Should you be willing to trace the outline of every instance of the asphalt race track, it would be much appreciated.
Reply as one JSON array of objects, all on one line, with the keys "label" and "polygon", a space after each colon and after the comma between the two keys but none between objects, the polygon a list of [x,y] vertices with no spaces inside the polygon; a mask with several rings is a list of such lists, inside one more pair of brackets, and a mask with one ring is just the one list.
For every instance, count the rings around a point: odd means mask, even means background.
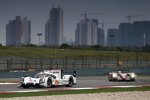
[{"label": "asphalt race track", "polygon": [[[72,90],[72,88],[74,89],[87,88],[94,87],[92,88],[96,87],[100,87],[115,86],[134,86],[143,85],[141,86],[146,85],[150,85],[150,76],[138,76],[136,80],[135,81],[135,82],[126,81],[122,81],[110,82],[108,81],[107,76],[98,76],[94,77],[77,77],[77,85],[73,85],[75,86],[71,87]],[[19,91],[17,92],[21,91],[25,91],[23,92],[27,91],[29,92],[30,91],[34,91],[39,90],[41,91],[50,90],[48,91],[53,90],[57,90],[66,89],[66,87],[64,86],[59,87],[47,88],[32,88],[26,89],[18,87],[21,85],[18,83],[13,83],[11,84],[0,84],[0,93],[6,92]],[[17,79],[13,79],[13,81],[17,81],[19,79],[15,80]]]}]

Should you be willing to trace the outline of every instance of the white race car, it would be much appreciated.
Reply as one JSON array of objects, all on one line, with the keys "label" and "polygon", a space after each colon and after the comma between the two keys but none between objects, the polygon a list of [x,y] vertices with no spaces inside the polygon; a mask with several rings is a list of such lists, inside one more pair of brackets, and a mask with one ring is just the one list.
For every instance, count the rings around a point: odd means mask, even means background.
[{"label": "white race car", "polygon": [[111,81],[135,81],[135,79],[137,75],[133,72],[127,72],[120,71],[116,72],[110,72],[108,75],[108,80]]},{"label": "white race car", "polygon": [[22,77],[20,83],[21,83],[21,87],[25,88],[34,87],[49,87],[49,88],[53,86],[57,86],[64,85],[70,87],[73,85],[76,85],[76,73],[74,70],[73,75],[62,75],[62,70],[45,70],[41,72],[34,76],[36,77],[33,78],[29,76],[25,77]]}]

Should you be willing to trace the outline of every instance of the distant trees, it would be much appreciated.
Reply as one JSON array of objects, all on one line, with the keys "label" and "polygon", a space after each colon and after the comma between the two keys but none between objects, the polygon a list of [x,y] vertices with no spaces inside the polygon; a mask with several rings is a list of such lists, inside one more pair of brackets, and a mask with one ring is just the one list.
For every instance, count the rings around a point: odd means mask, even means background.
[{"label": "distant trees", "polygon": [[65,43],[63,43],[60,47],[61,49],[72,48],[71,46]]},{"label": "distant trees", "polygon": [[28,47],[37,47],[37,45],[33,44],[26,44],[28,45],[23,45],[21,46]]},{"label": "distant trees", "polygon": [[[79,46],[74,45],[70,45],[66,43],[61,44],[63,45],[57,46],[48,46],[44,45],[38,46],[35,44],[22,45],[18,47],[34,47],[49,48],[53,48],[57,49],[55,48],[60,49],[58,48],[63,49],[72,49],[87,50],[92,50],[107,51],[117,51],[132,52],[150,52],[150,45],[142,46],[141,47],[137,46],[132,46],[120,47],[122,46],[118,47],[120,46],[116,47],[110,47],[106,46],[94,45],[90,46],[84,45],[77,45]],[[0,47],[2,47],[3,46],[0,42]],[[13,46],[12,44],[11,46]]]}]

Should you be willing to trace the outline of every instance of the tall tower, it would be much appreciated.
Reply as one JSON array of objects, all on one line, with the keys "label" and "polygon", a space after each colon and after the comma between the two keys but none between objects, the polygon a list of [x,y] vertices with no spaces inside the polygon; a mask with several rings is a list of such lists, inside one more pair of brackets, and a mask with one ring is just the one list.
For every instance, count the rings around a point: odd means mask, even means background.
[{"label": "tall tower", "polygon": [[100,46],[104,46],[105,42],[104,44],[105,40],[104,41],[105,37],[104,33],[105,35],[104,30],[103,28],[98,28],[98,32],[97,37],[98,45]]},{"label": "tall tower", "polygon": [[22,18],[21,22],[22,24],[21,29],[22,27],[22,31],[21,34],[22,32],[21,37],[21,44],[28,45],[26,44],[30,44],[31,40],[31,21],[26,18],[28,17],[23,17],[25,18]]},{"label": "tall tower", "polygon": [[21,16],[15,16],[17,17],[13,20],[10,20],[8,24],[6,24],[6,45],[12,45],[17,46],[30,44],[31,38],[31,24],[29,20],[28,21],[26,17],[22,19],[21,20]]},{"label": "tall tower", "polygon": [[121,46],[140,46],[138,47],[148,45],[150,44],[150,21],[135,21],[132,23],[121,23],[119,26],[120,41],[122,41],[121,44],[122,42]]},{"label": "tall tower", "polygon": [[59,8],[55,8],[53,7],[50,12],[50,14],[49,18],[46,23],[45,26],[45,44],[48,46],[60,46],[63,42],[63,13],[62,9],[58,7]]},{"label": "tall tower", "polygon": [[139,46],[143,46],[150,45],[150,21],[135,21],[133,22],[134,28],[134,30],[136,34],[134,37],[136,37],[136,45]]},{"label": "tall tower", "polygon": [[93,45],[97,45],[97,40],[98,26],[98,20],[96,19],[91,19],[85,18],[84,20],[80,20],[79,24],[78,22],[77,25],[75,33],[75,39],[76,45],[89,45],[89,46]]},{"label": "tall tower", "polygon": [[120,41],[119,39],[120,43],[120,46],[137,46],[135,45],[136,43],[135,44],[136,39],[136,35],[134,34],[135,32],[134,31],[133,24],[131,23],[120,23],[119,28],[119,37]]}]

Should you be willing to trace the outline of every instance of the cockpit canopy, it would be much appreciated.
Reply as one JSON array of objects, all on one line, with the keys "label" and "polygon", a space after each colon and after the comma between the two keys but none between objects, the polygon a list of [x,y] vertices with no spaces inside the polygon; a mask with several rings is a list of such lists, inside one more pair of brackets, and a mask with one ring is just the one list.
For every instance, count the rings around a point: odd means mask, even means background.
[{"label": "cockpit canopy", "polygon": [[47,77],[51,77],[55,79],[56,79],[56,76],[51,74],[42,73],[38,73],[40,74],[35,75],[35,78],[42,78]]}]

